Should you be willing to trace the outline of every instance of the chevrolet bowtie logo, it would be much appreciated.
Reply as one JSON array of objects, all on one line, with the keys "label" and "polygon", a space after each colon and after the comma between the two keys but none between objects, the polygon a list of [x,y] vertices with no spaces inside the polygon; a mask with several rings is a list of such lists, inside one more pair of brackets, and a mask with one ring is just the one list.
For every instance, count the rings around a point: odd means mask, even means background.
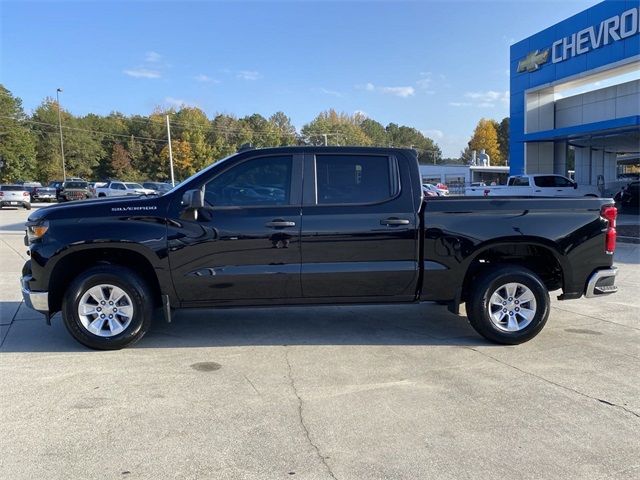
[{"label": "chevrolet bowtie logo", "polygon": [[525,72],[523,71],[532,72],[538,70],[541,65],[547,62],[549,55],[549,49],[542,51],[536,50],[530,53],[523,59],[519,61],[517,69],[517,73]]}]

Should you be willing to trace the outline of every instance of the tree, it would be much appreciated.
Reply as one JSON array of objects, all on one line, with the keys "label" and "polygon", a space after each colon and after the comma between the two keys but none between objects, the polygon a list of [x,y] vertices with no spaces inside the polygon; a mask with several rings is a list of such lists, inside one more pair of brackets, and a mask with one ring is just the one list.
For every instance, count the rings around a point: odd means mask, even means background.
[{"label": "tree", "polygon": [[0,168],[0,182],[12,182],[20,179],[27,180],[33,180],[36,170],[36,139],[24,121],[26,117],[22,108],[21,100],[10,93],[4,86],[0,85],[0,160],[3,164]]},{"label": "tree", "polygon": [[499,124],[497,131],[499,147],[502,158],[505,162],[505,164],[508,163],[509,155],[509,137],[510,121],[509,117],[505,117]]},{"label": "tree", "polygon": [[[172,140],[172,154],[176,179],[184,179],[192,175],[197,171],[194,165],[194,156],[190,144],[181,140]],[[169,164],[169,152],[168,145],[166,145],[161,151],[160,156],[167,165]]]},{"label": "tree", "polygon": [[394,123],[390,123],[386,128],[387,136],[389,143],[396,147],[415,148],[418,152],[418,161],[422,164],[433,164],[438,162],[441,157],[441,151],[437,144],[431,139],[427,137],[418,130],[414,128],[406,126],[399,126]]},{"label": "tree", "polygon": [[321,113],[311,122],[305,125],[302,129],[302,134],[310,144],[321,145],[325,143],[325,138],[328,145],[370,145],[371,141],[360,127],[358,119],[351,115],[344,113],[338,113],[332,109]]},{"label": "tree", "polygon": [[360,127],[368,138],[373,146],[388,146],[389,143],[387,137],[387,133],[384,126],[380,123],[374,120],[366,118],[360,123]]},{"label": "tree", "polygon": [[139,175],[132,167],[130,155],[126,148],[121,143],[116,143],[113,147],[112,152],[110,169],[114,177],[123,180],[138,180]]},{"label": "tree", "polygon": [[475,150],[479,153],[483,148],[489,156],[492,165],[503,165],[504,163],[501,156],[499,146],[497,132],[492,120],[482,118],[478,123],[474,131],[474,133],[468,145],[471,150]]},{"label": "tree", "polygon": [[296,145],[297,141],[297,135],[295,127],[292,125],[291,120],[285,113],[278,111],[269,118],[269,122],[278,133],[278,146]]}]

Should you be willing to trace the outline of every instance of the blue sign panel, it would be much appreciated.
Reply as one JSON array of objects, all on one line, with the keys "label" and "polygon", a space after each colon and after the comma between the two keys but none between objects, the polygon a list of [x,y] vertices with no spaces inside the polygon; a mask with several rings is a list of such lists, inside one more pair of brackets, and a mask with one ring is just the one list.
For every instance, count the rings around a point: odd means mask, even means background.
[{"label": "blue sign panel", "polygon": [[535,87],[554,82],[636,56],[640,55],[640,9],[638,0],[607,0],[592,7],[511,46],[510,60],[510,170],[512,175],[524,173],[525,98],[525,91]]}]

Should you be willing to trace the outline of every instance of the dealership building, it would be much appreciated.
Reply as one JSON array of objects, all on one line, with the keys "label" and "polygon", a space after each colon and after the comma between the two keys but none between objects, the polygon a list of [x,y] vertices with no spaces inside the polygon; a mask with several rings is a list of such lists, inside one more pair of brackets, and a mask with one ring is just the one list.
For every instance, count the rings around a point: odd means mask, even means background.
[{"label": "dealership building", "polygon": [[639,165],[640,143],[640,15],[638,1],[607,0],[592,7],[511,46],[510,59],[510,174],[552,173],[566,175],[573,164],[578,185],[599,185],[602,193],[615,191],[628,171],[635,171]]}]

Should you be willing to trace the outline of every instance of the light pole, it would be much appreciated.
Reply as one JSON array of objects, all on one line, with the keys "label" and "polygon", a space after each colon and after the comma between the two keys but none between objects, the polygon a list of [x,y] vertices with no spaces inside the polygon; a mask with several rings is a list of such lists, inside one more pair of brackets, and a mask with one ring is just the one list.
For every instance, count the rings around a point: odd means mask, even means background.
[{"label": "light pole", "polygon": [[63,181],[66,181],[66,172],[65,161],[64,150],[63,137],[61,119],[61,110],[59,98],[59,93],[63,92],[61,88],[57,88],[56,93],[56,97],[58,113],[59,126],[60,140],[60,144],[62,160]]},{"label": "light pole", "polygon": [[171,136],[170,129],[169,116],[167,113],[166,118],[167,133],[168,141],[169,152],[170,168],[171,180],[172,186],[175,186],[174,173],[173,160],[172,151]]}]

